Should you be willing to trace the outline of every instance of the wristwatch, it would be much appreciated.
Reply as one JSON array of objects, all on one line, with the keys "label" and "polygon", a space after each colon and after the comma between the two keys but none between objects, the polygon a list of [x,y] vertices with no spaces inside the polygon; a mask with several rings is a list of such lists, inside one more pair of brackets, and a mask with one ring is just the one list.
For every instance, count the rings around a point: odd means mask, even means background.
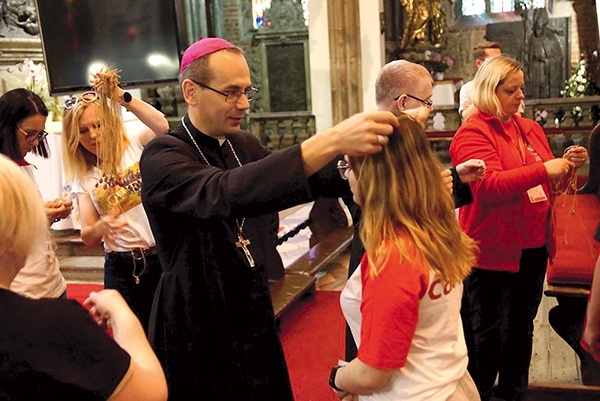
[{"label": "wristwatch", "polygon": [[123,94],[123,102],[126,103],[130,103],[132,99],[132,95],[128,92],[126,90]]},{"label": "wristwatch", "polygon": [[329,386],[335,390],[333,391],[339,392],[341,392],[345,390],[343,390],[339,388],[335,385],[335,381],[337,373],[338,370],[344,366],[335,366],[331,368],[331,371],[329,379]]}]

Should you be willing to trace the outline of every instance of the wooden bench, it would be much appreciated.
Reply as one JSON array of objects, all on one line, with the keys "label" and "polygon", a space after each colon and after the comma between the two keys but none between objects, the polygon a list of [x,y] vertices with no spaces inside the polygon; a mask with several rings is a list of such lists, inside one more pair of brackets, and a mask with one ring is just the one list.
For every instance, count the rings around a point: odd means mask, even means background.
[{"label": "wooden bench", "polygon": [[74,282],[103,283],[104,279],[104,257],[95,255],[87,256],[82,255],[70,256],[59,256],[59,263],[61,272],[67,281]]},{"label": "wooden bench", "polygon": [[336,229],[317,244],[313,246],[310,250],[285,267],[286,274],[306,275],[313,276],[322,270],[334,259],[342,252],[348,248],[352,241],[354,232],[353,227],[345,227]]},{"label": "wooden bench", "polygon": [[314,294],[316,279],[315,275],[322,270],[339,255],[350,246],[353,236],[353,228],[351,227],[337,229],[328,235],[321,241],[312,247],[305,253],[285,267],[285,274],[282,279],[275,281],[270,284],[271,295],[274,308],[275,316],[277,319],[296,301],[307,295]]},{"label": "wooden bench", "polygon": [[84,244],[80,236],[80,231],[68,231],[65,233],[58,231],[52,231],[52,238],[57,246],[57,254],[60,256],[104,256],[105,253],[102,245],[92,246],[88,246]]},{"label": "wooden bench", "polygon": [[535,382],[529,384],[528,390],[524,398],[524,401],[567,401],[571,400],[582,401],[590,401],[600,399],[600,387],[596,386],[588,386],[572,382]]},{"label": "wooden bench", "polygon": [[[581,378],[584,385],[600,385],[600,366],[579,344],[587,306],[587,299],[600,246],[593,238],[600,219],[600,204],[597,197],[600,186],[600,125],[596,125],[590,136],[589,160],[590,170],[584,188],[577,194],[559,196],[555,203],[555,220],[557,243],[557,251],[554,263],[548,265],[545,295],[556,298],[558,304],[549,311],[548,320],[554,331],[575,351],[580,361]],[[562,384],[556,385],[562,389]],[[600,399],[596,389],[596,396]]]},{"label": "wooden bench", "polygon": [[544,293],[547,296],[555,297],[560,296],[566,296],[578,298],[583,298],[587,300],[588,296],[590,292],[590,286],[580,285],[570,285],[552,284],[546,283],[546,289]]},{"label": "wooden bench", "polygon": [[306,296],[313,295],[315,290],[316,278],[311,276],[286,274],[283,278],[270,282],[270,292],[274,310],[275,318],[279,319],[283,313],[287,310],[297,301]]}]

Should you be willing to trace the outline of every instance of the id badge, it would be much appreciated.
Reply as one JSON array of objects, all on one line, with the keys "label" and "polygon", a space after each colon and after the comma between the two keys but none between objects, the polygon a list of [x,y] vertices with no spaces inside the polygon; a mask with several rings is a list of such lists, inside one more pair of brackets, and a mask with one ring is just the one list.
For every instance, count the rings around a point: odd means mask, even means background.
[{"label": "id badge", "polygon": [[536,203],[541,202],[549,200],[548,199],[541,185],[534,186],[536,187],[530,188],[527,192],[528,196],[531,203]]}]

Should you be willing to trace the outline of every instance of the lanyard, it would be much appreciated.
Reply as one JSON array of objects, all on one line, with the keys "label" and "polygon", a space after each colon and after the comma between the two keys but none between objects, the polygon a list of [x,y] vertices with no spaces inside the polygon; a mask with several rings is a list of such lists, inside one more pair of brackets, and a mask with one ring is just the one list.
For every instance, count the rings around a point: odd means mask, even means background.
[{"label": "lanyard", "polygon": [[523,140],[522,133],[520,129],[514,120],[512,120],[517,131],[518,145],[517,145],[512,137],[511,136],[511,140],[516,147],[518,148],[522,161],[523,165],[526,165],[526,154],[525,145]]}]

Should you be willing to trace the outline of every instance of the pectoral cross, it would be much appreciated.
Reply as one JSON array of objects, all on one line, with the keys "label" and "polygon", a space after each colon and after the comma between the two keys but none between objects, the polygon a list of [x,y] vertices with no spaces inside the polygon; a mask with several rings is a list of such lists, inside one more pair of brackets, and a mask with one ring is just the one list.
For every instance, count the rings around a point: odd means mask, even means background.
[{"label": "pectoral cross", "polygon": [[251,243],[250,240],[243,238],[242,233],[238,232],[237,236],[239,241],[235,242],[235,243],[237,247],[242,249],[250,265],[250,267],[254,267],[255,263],[253,258],[247,246]]}]

